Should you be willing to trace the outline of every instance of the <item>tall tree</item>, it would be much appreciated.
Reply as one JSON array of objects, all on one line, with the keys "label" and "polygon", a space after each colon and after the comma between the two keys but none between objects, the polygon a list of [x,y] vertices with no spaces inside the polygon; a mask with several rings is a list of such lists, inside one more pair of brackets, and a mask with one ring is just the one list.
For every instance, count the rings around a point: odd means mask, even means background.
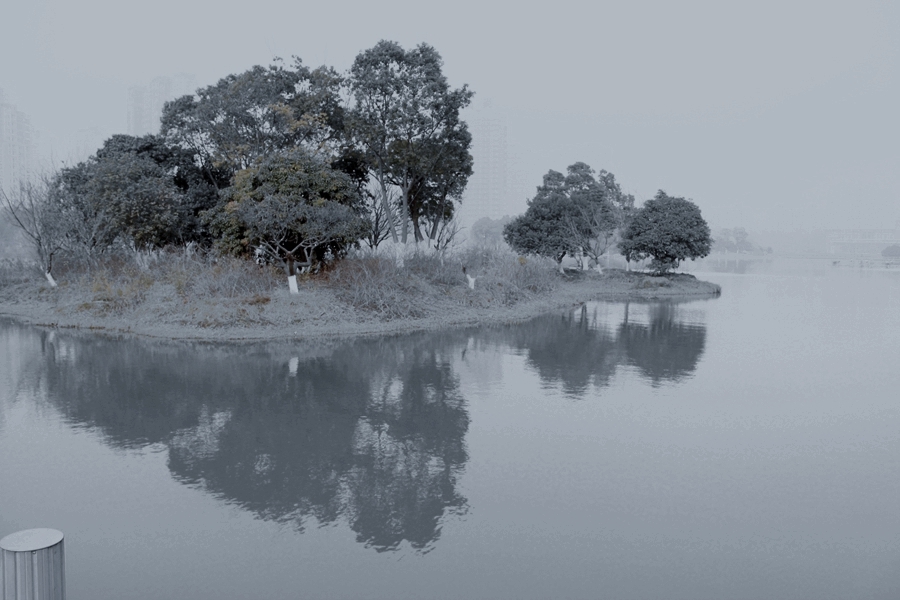
[{"label": "tall tree", "polygon": [[[395,42],[382,40],[372,48],[364,51],[357,56],[350,70],[349,82],[355,105],[349,119],[355,141],[365,150],[379,186],[384,210],[388,216],[394,240],[398,240],[388,187],[395,184],[399,189],[401,241],[405,243],[408,238],[409,222],[413,223],[416,239],[424,239],[419,227],[419,218],[429,213],[434,218],[445,208],[448,199],[458,199],[471,171],[470,136],[465,123],[459,119],[459,111],[470,103],[473,94],[466,86],[452,91],[443,73],[441,57],[433,47],[423,43],[408,52]],[[428,212],[426,205],[437,203],[438,209]]]},{"label": "tall tree", "polygon": [[[455,210],[455,201],[460,201],[472,171],[473,160],[469,150],[472,138],[464,122],[459,127],[440,139],[427,141],[421,145],[419,155],[422,160],[421,168],[412,171],[414,183],[410,192],[409,206],[410,220],[413,225],[416,242],[422,241],[427,237],[432,244],[436,244],[441,229],[454,218]],[[422,225],[426,226],[426,232],[422,232]]]}]

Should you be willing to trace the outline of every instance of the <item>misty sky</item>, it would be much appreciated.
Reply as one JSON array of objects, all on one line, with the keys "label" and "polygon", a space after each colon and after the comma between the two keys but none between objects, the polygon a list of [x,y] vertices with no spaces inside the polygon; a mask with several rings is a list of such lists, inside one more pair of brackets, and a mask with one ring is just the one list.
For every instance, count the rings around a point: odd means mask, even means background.
[{"label": "misty sky", "polygon": [[643,201],[661,187],[671,195],[693,197],[713,226],[776,229],[854,227],[893,228],[900,216],[900,2],[589,3],[543,2],[542,8],[487,2],[318,2],[157,0],[139,5],[110,0],[3,0],[0,22],[0,85],[8,100],[30,116],[46,147],[64,155],[66,141],[81,130],[95,128],[104,135],[126,131],[127,86],[147,84],[156,76],[190,72],[201,86],[277,57],[300,56],[309,67],[325,63],[346,71],[357,53],[385,38],[408,47],[427,41],[441,53],[451,85],[470,84],[478,105],[488,99],[508,116],[510,146],[531,191],[548,169],[562,170],[576,160],[614,172],[623,187]]}]

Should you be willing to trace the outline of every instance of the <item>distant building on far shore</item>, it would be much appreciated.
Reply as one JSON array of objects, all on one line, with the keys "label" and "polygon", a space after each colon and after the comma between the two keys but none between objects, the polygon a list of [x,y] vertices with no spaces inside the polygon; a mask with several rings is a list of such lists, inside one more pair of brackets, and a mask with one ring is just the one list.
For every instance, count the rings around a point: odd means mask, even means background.
[{"label": "distant building on far shore", "polygon": [[196,80],[194,76],[189,74],[180,74],[170,77],[158,77],[152,80],[148,86],[133,86],[128,89],[127,120],[127,130],[130,135],[139,136],[158,132],[160,128],[160,117],[165,103],[188,94],[193,94],[196,90]]},{"label": "distant building on far shore", "polygon": [[7,103],[2,90],[0,90],[0,188],[10,190],[31,176],[35,165],[35,156],[36,134],[29,118],[26,114],[18,110],[14,105]]},{"label": "distant building on far shore", "polygon": [[893,229],[851,229],[831,230],[827,232],[829,253],[836,256],[873,257],[880,257],[883,250],[891,245],[900,244],[900,221],[898,221]]},{"label": "distant building on far shore", "polygon": [[473,174],[469,179],[458,214],[459,222],[467,229],[484,216],[496,221],[507,215],[514,215],[525,211],[526,186],[522,185],[521,175],[516,164],[515,156],[510,153],[508,137],[507,121],[502,112],[492,107],[489,101],[463,115],[472,135]]}]

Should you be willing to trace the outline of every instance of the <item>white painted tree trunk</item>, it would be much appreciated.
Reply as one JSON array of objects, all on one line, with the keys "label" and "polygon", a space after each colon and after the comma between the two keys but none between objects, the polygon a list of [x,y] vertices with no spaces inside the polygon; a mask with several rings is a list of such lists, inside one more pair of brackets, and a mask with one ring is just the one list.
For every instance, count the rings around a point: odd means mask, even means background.
[{"label": "white painted tree trunk", "polygon": [[298,295],[299,293],[296,275],[292,275],[288,277],[288,282],[291,295]]},{"label": "white painted tree trunk", "polygon": [[55,288],[58,287],[57,283],[50,272],[48,271],[49,272],[45,272],[45,276],[50,285]]}]

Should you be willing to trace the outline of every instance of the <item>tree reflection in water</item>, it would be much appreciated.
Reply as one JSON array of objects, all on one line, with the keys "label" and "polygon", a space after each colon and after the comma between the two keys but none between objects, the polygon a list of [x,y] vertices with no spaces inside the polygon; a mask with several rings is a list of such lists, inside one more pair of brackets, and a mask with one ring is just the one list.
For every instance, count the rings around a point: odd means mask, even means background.
[{"label": "tree reflection in water", "polygon": [[647,317],[639,321],[629,317],[636,303],[625,303],[623,317],[617,327],[607,319],[601,318],[586,306],[564,315],[547,315],[504,330],[499,339],[525,354],[529,364],[547,385],[560,385],[564,393],[571,397],[582,397],[590,385],[600,389],[607,386],[621,364],[633,367],[654,386],[679,381],[695,371],[704,351],[707,330],[703,324],[686,322],[679,317],[679,304],[671,302],[638,304]]},{"label": "tree reflection in water", "polygon": [[[465,336],[413,336],[338,344],[326,351],[306,349],[307,356],[290,356],[298,350],[285,347],[244,347],[162,343],[39,332],[45,342],[41,377],[34,380],[72,423],[96,427],[110,446],[129,448],[161,443],[168,448],[169,468],[178,480],[201,488],[267,519],[288,523],[301,530],[311,516],[324,525],[345,518],[361,543],[381,551],[397,548],[405,539],[416,550],[427,551],[440,536],[441,519],[447,514],[465,512],[467,504],[455,485],[467,458],[464,438],[470,421],[457,378],[447,360],[448,352],[465,345]],[[59,360],[60,345],[75,346],[68,360]]]},{"label": "tree reflection in water", "polygon": [[692,374],[696,370],[705,347],[706,329],[702,324],[685,323],[676,318],[678,305],[671,303],[657,303],[649,307],[649,323],[644,324],[629,320],[626,306],[626,318],[618,327],[618,339],[627,364],[636,367],[656,388],[665,382],[676,382]]},{"label": "tree reflection in water", "polygon": [[511,348],[523,354],[545,383],[560,386],[568,396],[583,397],[590,386],[607,387],[620,364],[634,367],[654,385],[681,379],[695,371],[705,347],[705,326],[681,321],[676,304],[649,304],[642,320],[629,319],[628,305],[618,327],[585,308],[563,316],[546,316],[519,325],[306,346],[289,344],[227,345],[153,342],[44,331],[0,322],[0,342],[12,352],[26,349],[14,387],[32,386],[33,396],[49,399],[74,426],[95,428],[109,445],[121,448],[166,447],[172,476],[262,517],[303,530],[311,518],[321,524],[346,521],[360,542],[379,551],[396,549],[404,542],[425,553],[439,540],[443,518],[467,511],[467,501],[456,488],[468,457],[465,440],[470,418],[454,366],[469,346]]},{"label": "tree reflection in water", "polygon": [[536,370],[542,380],[550,384],[561,384],[564,392],[571,397],[581,397],[592,383],[596,387],[605,387],[615,373],[619,357],[617,342],[613,333],[590,317],[586,306],[581,309],[564,315],[545,315],[510,329],[506,341],[512,347],[525,353],[529,362]]}]

